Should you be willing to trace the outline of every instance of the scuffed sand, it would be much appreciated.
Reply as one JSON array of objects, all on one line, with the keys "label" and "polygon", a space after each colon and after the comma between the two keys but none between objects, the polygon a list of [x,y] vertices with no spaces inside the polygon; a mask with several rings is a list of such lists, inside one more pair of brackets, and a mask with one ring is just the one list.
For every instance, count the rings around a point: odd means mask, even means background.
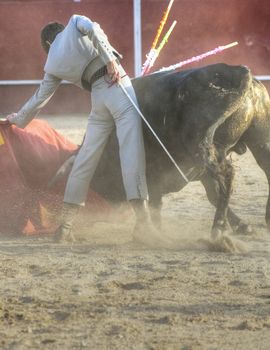
[{"label": "scuffed sand", "polygon": [[[80,242],[72,244],[53,244],[50,237],[18,238],[1,237],[0,256],[0,349],[120,349],[188,350],[207,349],[246,350],[250,349],[269,350],[270,336],[270,236],[265,227],[264,218],[268,189],[266,178],[249,153],[240,157],[234,156],[236,171],[235,189],[231,203],[236,212],[256,229],[255,235],[233,237],[233,242],[244,248],[233,254],[215,251],[209,242],[210,232],[214,211],[206,199],[204,191],[200,183],[189,184],[181,193],[166,196],[162,213],[164,220],[162,244],[151,249],[132,241],[134,218],[129,208],[125,206],[116,212],[110,223],[80,220],[83,224],[77,223],[76,235]],[[86,119],[78,116],[65,119],[65,130],[62,126],[64,119],[51,118],[50,123],[76,142],[80,140]]]}]

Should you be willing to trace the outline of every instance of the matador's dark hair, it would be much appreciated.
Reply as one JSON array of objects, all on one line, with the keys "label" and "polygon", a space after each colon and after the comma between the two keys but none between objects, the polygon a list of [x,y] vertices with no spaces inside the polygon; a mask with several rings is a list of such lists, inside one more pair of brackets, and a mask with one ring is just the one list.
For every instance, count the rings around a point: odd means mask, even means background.
[{"label": "matador's dark hair", "polygon": [[51,45],[56,36],[59,32],[63,31],[65,27],[63,24],[56,22],[50,22],[52,23],[48,23],[41,31],[41,44],[44,50],[48,53],[49,51],[50,46],[48,43],[48,41]]}]

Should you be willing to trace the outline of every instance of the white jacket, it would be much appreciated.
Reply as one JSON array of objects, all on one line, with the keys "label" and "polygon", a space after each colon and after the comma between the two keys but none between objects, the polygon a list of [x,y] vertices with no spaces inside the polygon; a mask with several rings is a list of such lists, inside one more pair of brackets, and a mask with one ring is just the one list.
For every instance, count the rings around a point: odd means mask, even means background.
[{"label": "white jacket", "polygon": [[35,93],[12,119],[8,119],[11,123],[15,124],[19,127],[24,128],[37,114],[46,104],[50,99],[60,84],[62,80],[66,80],[82,88],[82,76],[85,69],[98,55],[106,66],[109,61],[113,61],[119,54],[109,43],[107,37],[99,25],[85,16],[73,15],[70,19],[68,24],[63,31],[58,34],[50,47],[46,63],[44,68],[45,74],[43,79],[39,87]]}]

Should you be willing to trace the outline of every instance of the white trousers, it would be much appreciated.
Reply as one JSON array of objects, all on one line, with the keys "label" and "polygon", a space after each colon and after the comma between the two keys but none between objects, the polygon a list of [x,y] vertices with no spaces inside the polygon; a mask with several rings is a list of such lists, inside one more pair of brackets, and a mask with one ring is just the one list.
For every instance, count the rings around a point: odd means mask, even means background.
[{"label": "white trousers", "polygon": [[[124,186],[126,194],[127,200],[136,199],[148,199],[148,193],[145,172],[145,155],[142,131],[142,122],[141,118],[134,107],[120,87],[115,84],[111,86],[107,82],[109,78],[105,76],[93,83],[91,92],[92,108],[89,118],[84,142],[77,155],[71,172],[68,179],[63,202],[84,205],[87,195],[90,183],[96,169],[109,136],[115,127],[119,145],[121,168]],[[126,75],[121,81],[123,85],[133,100],[137,103],[135,93],[129,78]]]}]

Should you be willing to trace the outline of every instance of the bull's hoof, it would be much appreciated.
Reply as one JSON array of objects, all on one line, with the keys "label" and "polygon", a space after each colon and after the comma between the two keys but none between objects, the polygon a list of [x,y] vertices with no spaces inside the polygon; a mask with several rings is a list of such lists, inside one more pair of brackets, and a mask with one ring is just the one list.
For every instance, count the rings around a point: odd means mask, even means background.
[{"label": "bull's hoof", "polygon": [[67,228],[62,225],[60,226],[59,226],[55,233],[54,238],[54,242],[57,243],[74,243],[76,240],[70,228]]},{"label": "bull's hoof", "polygon": [[230,253],[234,253],[239,252],[239,250],[237,246],[234,242],[229,236],[225,235],[221,235],[221,236],[213,240],[212,239],[211,246],[212,250],[218,252]]},{"label": "bull's hoof", "polygon": [[254,230],[251,225],[243,223],[239,223],[239,225],[233,228],[233,230],[234,234],[241,235],[248,235],[256,233],[254,231]]},{"label": "bull's hoof", "polygon": [[218,239],[223,236],[224,233],[229,233],[229,228],[226,222],[224,221],[218,220],[212,228],[211,233],[211,237],[213,240]]},{"label": "bull's hoof", "polygon": [[213,240],[220,239],[218,238],[222,237],[222,230],[220,228],[216,227],[214,228],[212,228],[211,235],[211,239]]}]

